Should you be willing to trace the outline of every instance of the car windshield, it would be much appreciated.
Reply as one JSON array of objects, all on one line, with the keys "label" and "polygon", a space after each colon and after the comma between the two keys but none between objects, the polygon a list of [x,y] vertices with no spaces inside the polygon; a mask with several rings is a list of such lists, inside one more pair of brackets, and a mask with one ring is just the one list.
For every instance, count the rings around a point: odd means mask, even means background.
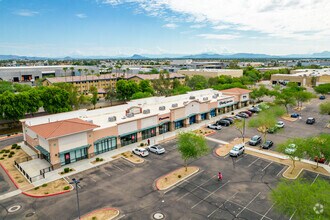
[{"label": "car windshield", "polygon": [[234,151],[238,151],[239,149],[239,147],[238,146],[234,146],[233,149]]},{"label": "car windshield", "polygon": [[253,142],[254,141],[258,140],[258,136],[253,136],[255,137],[252,137]]}]

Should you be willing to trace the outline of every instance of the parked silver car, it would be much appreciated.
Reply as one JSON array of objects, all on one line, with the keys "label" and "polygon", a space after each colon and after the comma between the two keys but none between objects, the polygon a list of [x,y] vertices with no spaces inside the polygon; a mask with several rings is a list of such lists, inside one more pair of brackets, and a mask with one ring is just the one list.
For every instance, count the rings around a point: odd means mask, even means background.
[{"label": "parked silver car", "polygon": [[146,149],[149,151],[156,154],[161,154],[165,153],[165,149],[159,145],[152,145],[154,146],[150,146]]},{"label": "parked silver car", "polygon": [[132,152],[137,155],[142,156],[140,157],[145,157],[149,155],[149,153],[146,149],[139,147],[138,148],[134,148]]},{"label": "parked silver car", "polygon": [[245,149],[245,148],[244,144],[239,144],[235,145],[232,149],[233,150],[230,150],[229,154],[230,156],[234,156],[236,157],[244,153]]},{"label": "parked silver car", "polygon": [[220,130],[222,129],[222,126],[217,124],[208,124],[208,126],[207,127],[211,129]]}]

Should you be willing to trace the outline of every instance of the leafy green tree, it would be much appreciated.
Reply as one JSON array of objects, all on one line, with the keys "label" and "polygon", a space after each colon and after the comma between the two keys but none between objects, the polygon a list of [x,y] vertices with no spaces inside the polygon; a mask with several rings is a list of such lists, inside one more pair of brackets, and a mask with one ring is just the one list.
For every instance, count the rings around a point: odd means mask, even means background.
[{"label": "leafy green tree", "polygon": [[180,81],[178,79],[174,79],[172,83],[172,88],[173,90],[179,88],[181,85]]},{"label": "leafy green tree", "polygon": [[254,90],[250,93],[250,97],[253,99],[257,99],[257,101],[260,101],[260,97],[261,98],[267,95],[268,95],[269,90],[263,85],[262,85],[258,88],[252,89]]},{"label": "leafy green tree", "polygon": [[181,85],[180,86],[172,90],[172,94],[174,95],[185,94],[190,91],[191,91],[191,88],[187,86]]},{"label": "leafy green tree", "polygon": [[280,144],[275,150],[286,155],[291,159],[293,167],[290,173],[292,173],[295,168],[295,163],[297,159],[300,160],[303,156],[305,152],[305,149],[301,146],[304,146],[302,142],[304,141],[300,138],[290,138],[292,139],[288,139],[285,143]]},{"label": "leafy green tree", "polygon": [[0,118],[10,120],[14,120],[16,121],[22,118],[24,118],[25,114],[27,111],[27,104],[25,98],[24,99],[25,96],[21,94],[15,94],[11,92],[7,91],[2,94],[0,94]]},{"label": "leafy green tree", "polygon": [[171,93],[172,92],[171,87],[171,81],[169,73],[166,71],[160,71],[159,76],[159,78],[155,80],[153,80],[153,87],[155,91],[158,95],[162,95],[169,96]]},{"label": "leafy green tree", "polygon": [[[323,220],[330,219],[330,186],[329,182],[325,180],[318,179],[313,183],[302,179],[298,179],[293,181],[283,180],[271,191],[271,195],[270,197],[273,203],[276,210],[288,216],[292,216],[293,212],[296,219],[319,219],[317,220],[325,219]],[[317,204],[324,206],[322,212],[316,212]]]},{"label": "leafy green tree", "polygon": [[80,94],[78,98],[79,107],[80,106],[88,103],[88,99],[87,96],[83,95],[85,94]]},{"label": "leafy green tree", "polygon": [[215,86],[213,86],[213,89],[218,90],[223,90],[233,88],[240,88],[247,89],[247,86],[246,86],[239,82],[234,82],[236,83],[220,84],[219,84]]},{"label": "leafy green tree", "polygon": [[302,108],[302,104],[305,102],[307,102],[311,100],[311,99],[315,97],[315,95],[313,93],[305,91],[298,91],[294,93],[293,94],[293,95],[297,102],[298,108]]},{"label": "leafy green tree", "polygon": [[53,86],[50,86],[46,87],[40,87],[39,89],[41,97],[41,102],[42,100],[44,110],[49,113],[57,113],[70,111],[72,110],[69,99],[69,93],[65,90],[58,87]]},{"label": "leafy green tree", "polygon": [[13,86],[11,82],[4,81],[0,81],[0,94],[1,94],[7,91],[10,92],[14,92],[14,90]]},{"label": "leafy green tree", "polygon": [[325,83],[327,84],[321,84],[318,86],[314,87],[314,91],[317,93],[324,95],[330,93],[330,83]]},{"label": "leafy green tree", "polygon": [[152,86],[151,85],[149,80],[141,80],[139,83],[139,90],[144,93],[148,93],[152,95],[154,92],[154,90]]},{"label": "leafy green tree", "polygon": [[98,91],[96,87],[95,86],[91,86],[90,88],[90,92],[92,95],[91,99],[90,100],[94,107],[95,110],[96,106],[98,99]]},{"label": "leafy green tree", "polygon": [[116,89],[111,86],[110,86],[106,88],[105,89],[106,93],[105,100],[110,102],[111,107],[113,102],[116,99],[117,95]]},{"label": "leafy green tree", "polygon": [[27,91],[21,93],[24,97],[26,104],[26,112],[32,114],[32,117],[43,105],[43,104],[41,100],[41,95],[40,90],[35,89],[31,89]]},{"label": "leafy green tree", "polygon": [[63,89],[69,93],[69,100],[70,104],[73,109],[79,109],[79,102],[78,97],[79,99],[78,91],[77,87],[70,83],[54,83],[54,86]]},{"label": "leafy green tree", "polygon": [[278,106],[275,106],[265,110],[258,114],[258,116],[250,119],[248,125],[250,127],[257,128],[257,129],[263,136],[263,142],[267,141],[266,140],[267,134],[268,129],[275,126],[275,125],[277,121],[277,117],[278,117],[284,114],[285,110],[282,108]]},{"label": "leafy green tree", "polygon": [[319,109],[320,107],[320,113],[322,114],[326,114],[330,115],[330,103],[329,101],[327,102],[321,103]]},{"label": "leafy green tree", "polygon": [[129,100],[132,96],[135,93],[139,91],[139,87],[137,83],[134,81],[128,80],[130,81],[123,80],[119,80],[116,84],[116,86],[117,98],[121,100]]},{"label": "leafy green tree", "polygon": [[251,82],[252,80],[254,83],[260,80],[261,79],[261,75],[259,71],[258,70],[253,68],[253,67],[250,66],[246,68],[243,71],[243,75],[249,77]]},{"label": "leafy green tree", "polygon": [[205,137],[194,133],[192,132],[180,132],[178,136],[178,150],[181,154],[182,159],[184,160],[184,164],[187,172],[188,160],[191,159],[196,159],[208,153],[209,152],[209,148],[206,141]]},{"label": "leafy green tree", "polygon": [[153,96],[152,95],[152,94],[148,92],[137,92],[133,94],[131,98],[132,100],[137,99],[145,98]]},{"label": "leafy green tree", "polygon": [[[330,134],[321,134],[321,135],[313,137],[303,138],[300,142],[300,147],[302,147],[307,155],[312,158],[316,157],[319,158],[325,158],[326,160],[330,160],[330,146],[329,148],[330,140]],[[315,168],[318,168],[319,163],[317,159],[316,161],[317,163],[317,167]]]},{"label": "leafy green tree", "polygon": [[187,83],[187,87],[188,86],[193,90],[200,90],[204,89],[208,87],[208,83],[206,78],[203,76],[199,75],[195,75],[191,77]]},{"label": "leafy green tree", "polygon": [[14,83],[13,86],[16,92],[22,92],[31,90],[33,88],[29,85],[25,84]]},{"label": "leafy green tree", "polygon": [[274,99],[275,104],[279,105],[283,105],[285,107],[287,115],[288,113],[289,115],[289,106],[292,106],[296,104],[296,101],[294,97],[293,98],[293,93],[289,90],[288,89],[284,89],[281,91],[273,93],[275,97],[275,101]]}]

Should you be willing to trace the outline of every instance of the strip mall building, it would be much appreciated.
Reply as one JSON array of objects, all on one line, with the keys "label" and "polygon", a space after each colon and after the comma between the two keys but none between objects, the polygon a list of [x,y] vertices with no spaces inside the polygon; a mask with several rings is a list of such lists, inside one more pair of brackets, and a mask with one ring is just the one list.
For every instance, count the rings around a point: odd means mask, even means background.
[{"label": "strip mall building", "polygon": [[248,105],[250,90],[236,88],[220,91],[209,89],[190,92],[187,94],[168,97],[153,97],[131,101],[124,105],[111,107],[88,111],[86,109],[75,111],[22,120],[22,123],[25,143],[50,163],[55,168],[103,153],[112,150],[144,140],[197,123]]}]

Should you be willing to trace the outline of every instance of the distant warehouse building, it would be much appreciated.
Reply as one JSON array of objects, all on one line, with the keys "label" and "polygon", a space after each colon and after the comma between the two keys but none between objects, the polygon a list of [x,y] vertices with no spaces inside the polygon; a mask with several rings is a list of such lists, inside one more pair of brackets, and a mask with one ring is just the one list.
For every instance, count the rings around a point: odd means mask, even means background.
[{"label": "distant warehouse building", "polygon": [[234,77],[242,77],[243,75],[243,70],[241,69],[190,69],[186,70],[179,70],[178,73],[181,74],[188,76],[201,75],[208,78],[222,76],[222,75]]},{"label": "distant warehouse building", "polygon": [[[33,82],[39,79],[47,77],[73,76],[89,74],[93,72],[93,74],[99,74],[99,68],[94,66],[84,66],[62,65],[58,66],[33,66],[11,67],[0,67],[0,81],[21,82]],[[73,70],[70,69],[73,68]]]},{"label": "distant warehouse building", "polygon": [[301,69],[299,70],[290,70],[291,74],[275,74],[271,75],[271,80],[272,84],[286,84],[289,82],[295,82],[300,86],[308,86],[306,87],[316,86],[321,84],[330,83],[330,69]]}]

